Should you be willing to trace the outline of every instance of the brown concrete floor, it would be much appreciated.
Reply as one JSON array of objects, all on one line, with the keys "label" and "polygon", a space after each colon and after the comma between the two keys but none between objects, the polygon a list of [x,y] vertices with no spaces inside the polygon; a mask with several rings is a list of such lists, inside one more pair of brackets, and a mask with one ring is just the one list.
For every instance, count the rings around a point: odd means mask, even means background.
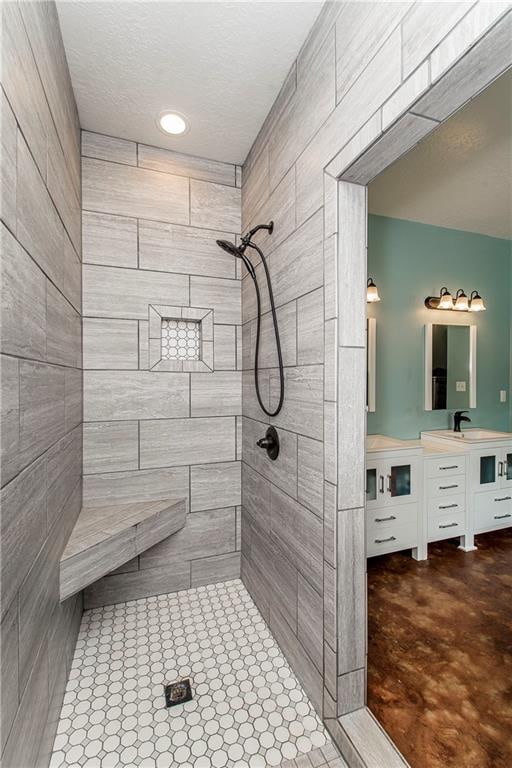
[{"label": "brown concrete floor", "polygon": [[415,562],[407,552],[373,558],[368,560],[368,632],[369,636],[368,705],[413,768],[512,768],[512,532],[511,528],[476,537],[478,551],[467,554],[456,549],[458,541],[448,541],[429,545],[429,561]]}]

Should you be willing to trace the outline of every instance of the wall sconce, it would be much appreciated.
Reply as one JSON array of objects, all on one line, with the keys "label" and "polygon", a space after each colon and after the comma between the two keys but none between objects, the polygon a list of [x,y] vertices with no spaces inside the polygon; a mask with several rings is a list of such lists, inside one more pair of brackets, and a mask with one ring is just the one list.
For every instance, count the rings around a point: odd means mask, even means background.
[{"label": "wall sconce", "polygon": [[430,296],[425,299],[425,305],[428,309],[439,310],[449,310],[470,312],[477,312],[486,310],[484,302],[482,298],[477,291],[472,291],[469,300],[463,289],[458,289],[454,299],[447,288],[443,286],[438,297],[434,297]]},{"label": "wall sconce", "polygon": [[469,311],[476,312],[485,311],[486,307],[482,298],[477,291],[472,291],[470,296],[469,305]]},{"label": "wall sconce", "polygon": [[380,298],[377,287],[373,280],[370,276],[367,281],[367,303],[379,302]]}]

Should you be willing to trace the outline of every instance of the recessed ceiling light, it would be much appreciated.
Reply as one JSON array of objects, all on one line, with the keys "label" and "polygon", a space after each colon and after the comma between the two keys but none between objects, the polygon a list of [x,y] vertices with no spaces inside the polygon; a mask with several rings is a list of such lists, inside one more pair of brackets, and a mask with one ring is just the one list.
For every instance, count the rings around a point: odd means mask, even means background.
[{"label": "recessed ceiling light", "polygon": [[189,129],[188,123],[185,117],[180,113],[166,110],[160,114],[157,122],[158,126],[164,133],[174,135],[181,135],[187,133]]}]

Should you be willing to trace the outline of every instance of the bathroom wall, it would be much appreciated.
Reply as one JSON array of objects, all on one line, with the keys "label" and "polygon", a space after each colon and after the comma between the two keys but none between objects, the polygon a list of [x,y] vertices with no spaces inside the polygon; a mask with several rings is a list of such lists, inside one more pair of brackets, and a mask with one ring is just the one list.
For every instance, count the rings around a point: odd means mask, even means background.
[{"label": "bathroom wall", "polygon": [[[336,184],[335,178],[377,140],[382,139],[382,157],[394,158],[397,131],[417,142],[438,123],[432,119],[403,116],[407,109],[487,32],[506,11],[506,5],[482,3],[326,3],[298,56],[243,166],[242,229],[273,218],[275,234],[258,237],[270,260],[286,366],[286,397],[283,412],[274,420],[282,439],[282,455],[274,465],[253,445],[268,421],[257,404],[252,383],[250,350],[254,342],[254,301],[249,277],[243,278],[243,423],[242,578],[267,620],[284,652],[318,710],[342,742],[343,733],[335,729],[335,719],[364,706],[366,684],[364,520],[364,373],[365,259],[353,255],[365,253],[364,222],[365,189],[353,183]],[[261,386],[267,401],[276,404],[278,383],[275,352],[267,314],[263,336]],[[508,46],[509,25],[504,22],[493,45]],[[353,213],[338,222],[338,201],[342,198],[343,209]],[[365,173],[381,160],[372,155]],[[485,62],[493,57],[484,45]],[[343,744],[353,757],[353,744]],[[443,107],[450,110],[449,95]]]},{"label": "bathroom wall", "polygon": [[[417,438],[421,430],[451,427],[452,410],[424,412],[424,349],[423,330],[426,323],[469,323],[477,325],[477,408],[470,411],[471,425],[508,431],[509,423],[509,404],[500,402],[500,389],[509,391],[511,314],[509,295],[511,260],[511,241],[472,233],[370,214],[368,232],[368,271],[377,283],[382,300],[378,304],[368,305],[368,313],[377,319],[377,361],[376,412],[368,414],[368,433],[373,434],[381,433],[403,438]],[[423,307],[427,295],[438,295],[441,287],[446,285],[455,293],[460,286],[468,293],[476,288],[484,298],[488,311],[479,314],[432,312]]]},{"label": "bathroom wall", "polygon": [[81,506],[81,287],[80,164],[78,119],[54,3],[2,3],[1,228],[2,232],[1,383],[2,426],[1,503],[1,762],[4,768],[28,768],[48,764],[82,610],[81,594],[59,604],[59,558]]},{"label": "bathroom wall", "polygon": [[[241,338],[241,281],[237,261],[215,245],[216,238],[234,240],[240,230],[240,169],[233,165],[196,158],[116,138],[82,132],[83,209],[84,503],[88,505],[116,504],[143,499],[185,498],[190,502],[187,523],[181,531],[85,590],[85,606],[100,605],[239,577],[240,568]],[[202,321],[205,364],[171,364],[161,360],[160,318],[200,317],[207,309],[214,312]]]}]

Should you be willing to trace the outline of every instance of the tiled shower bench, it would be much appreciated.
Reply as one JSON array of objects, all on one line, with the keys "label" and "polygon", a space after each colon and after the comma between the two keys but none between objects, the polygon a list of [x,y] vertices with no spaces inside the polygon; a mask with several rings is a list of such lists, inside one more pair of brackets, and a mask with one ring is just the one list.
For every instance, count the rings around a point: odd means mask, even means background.
[{"label": "tiled shower bench", "polygon": [[179,530],[185,525],[187,506],[185,499],[167,499],[97,507],[83,507],[61,558],[60,565],[60,598],[61,602]]}]

